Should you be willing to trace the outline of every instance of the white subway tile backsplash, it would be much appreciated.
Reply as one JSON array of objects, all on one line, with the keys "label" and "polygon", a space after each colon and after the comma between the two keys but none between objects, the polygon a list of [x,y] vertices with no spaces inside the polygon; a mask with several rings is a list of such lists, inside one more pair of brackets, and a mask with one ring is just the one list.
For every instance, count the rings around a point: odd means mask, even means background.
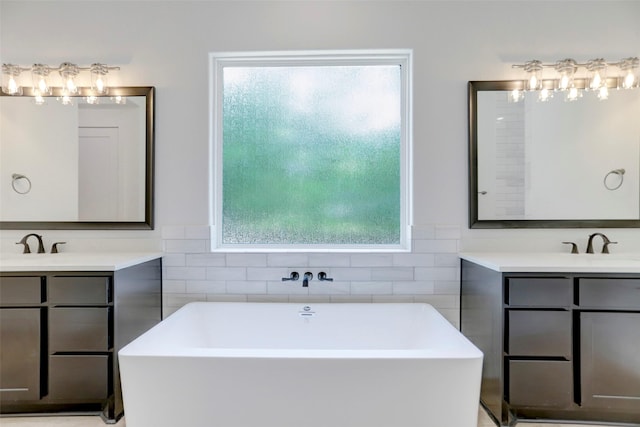
[{"label": "white subway tile backsplash", "polygon": [[400,254],[393,254],[393,265],[399,267],[429,267],[434,266],[436,254],[419,253],[421,254],[409,253],[402,253]]},{"label": "white subway tile backsplash", "polygon": [[372,295],[330,295],[330,303],[372,303],[373,301]]},{"label": "white subway tile backsplash", "polygon": [[221,267],[226,265],[226,258],[225,254],[217,253],[191,253],[186,255],[186,265],[191,266]]},{"label": "white subway tile backsplash", "polygon": [[351,290],[349,282],[319,282],[314,280],[309,283],[309,295],[315,295],[322,294],[320,295],[328,294],[332,295],[337,294],[349,294]]},{"label": "white subway tile backsplash", "polygon": [[413,295],[434,294],[434,281],[401,281],[399,282],[393,282],[392,293],[398,295]]},{"label": "white subway tile backsplash", "polygon": [[247,302],[247,295],[222,294],[206,294],[206,301],[211,302]]},{"label": "white subway tile backsplash", "polygon": [[224,294],[226,291],[226,281],[210,281],[202,280],[200,281],[187,281],[186,286],[186,292],[189,293],[219,294]]},{"label": "white subway tile backsplash", "polygon": [[434,293],[441,294],[460,294],[460,281],[445,281],[439,280],[435,282]]},{"label": "white subway tile backsplash", "polygon": [[415,270],[415,280],[456,280],[459,274],[459,270],[454,267],[416,267]]},{"label": "white subway tile backsplash", "polygon": [[332,268],[332,275],[334,280],[347,281],[372,281],[372,268],[341,268]]},{"label": "white subway tile backsplash", "polygon": [[453,254],[457,253],[458,249],[458,240],[450,239],[445,239],[443,240],[414,240],[413,245],[413,249],[415,253],[448,253]]},{"label": "white subway tile backsplash", "polygon": [[186,293],[186,282],[183,280],[176,280],[164,279],[162,285],[162,289],[164,294],[172,293],[177,294]]},{"label": "white subway tile backsplash", "polygon": [[435,260],[434,265],[439,267],[443,267],[447,266],[459,268],[460,264],[460,259],[457,254],[435,254]]},{"label": "white subway tile backsplash", "polygon": [[308,266],[309,262],[308,255],[304,253],[271,253],[267,255],[267,265],[271,267],[303,267]]},{"label": "white subway tile backsplash", "polygon": [[[266,267],[262,268],[256,267],[247,268],[247,280],[266,281],[275,281],[280,280],[284,277],[289,277],[288,269],[283,267],[277,268],[270,268]],[[300,277],[299,281],[301,281],[303,273],[299,273]]]},{"label": "white subway tile backsplash", "polygon": [[376,295],[393,294],[393,282],[377,281],[372,281],[370,282],[351,282],[351,294],[355,295],[362,294],[378,294]]},{"label": "white subway tile backsplash", "polygon": [[186,266],[186,255],[183,253],[172,253],[174,254],[165,253],[162,258],[162,264],[164,267],[175,266]]},{"label": "white subway tile backsplash", "polygon": [[[389,303],[398,302],[428,302],[445,314],[450,321],[457,325],[459,314],[459,260],[457,253],[462,232],[460,226],[423,224],[412,227],[412,252],[406,252],[239,252],[209,252],[210,226],[167,226],[162,228],[163,246],[165,251],[163,269],[163,303],[165,316],[190,301],[221,301],[290,302],[294,303],[341,302]],[[302,287],[302,277],[307,270],[315,276],[307,288]],[[281,281],[294,270],[301,276],[297,281]],[[325,271],[334,281],[317,281],[319,271]]]},{"label": "white subway tile backsplash", "polygon": [[229,294],[267,294],[267,288],[266,281],[238,281],[228,280],[226,283],[226,292]]},{"label": "white subway tile backsplash", "polygon": [[371,272],[371,280],[384,280],[397,281],[414,280],[414,269],[409,267],[392,267],[390,268],[373,268]]},{"label": "white subway tile backsplash", "polygon": [[201,239],[208,240],[210,237],[210,228],[207,226],[185,226],[184,229],[184,235],[186,239]]},{"label": "white subway tile backsplash", "polygon": [[439,225],[435,227],[435,239],[461,239],[461,231],[459,226]]},{"label": "white subway tile backsplash", "polygon": [[267,293],[277,295],[288,295],[292,294],[301,295],[305,295],[309,293],[309,288],[302,287],[302,283],[299,279],[298,281],[279,281],[271,281],[267,282]]},{"label": "white subway tile backsplash", "polygon": [[163,226],[161,230],[161,235],[163,240],[172,239],[185,239],[185,226]]},{"label": "white subway tile backsplash", "polygon": [[202,280],[206,278],[206,269],[202,267],[166,267],[165,269],[164,278],[170,280]]},{"label": "white subway tile backsplash", "polygon": [[354,254],[350,256],[351,260],[351,267],[383,267],[387,266],[389,267],[393,265],[393,254]]},{"label": "white subway tile backsplash", "polygon": [[227,281],[232,280],[236,281],[241,280],[246,280],[247,276],[247,269],[242,267],[206,267],[206,280],[214,280]]},{"label": "white subway tile backsplash", "polygon": [[267,267],[267,254],[240,253],[230,253],[226,255],[226,265],[232,267],[232,266],[243,267]]},{"label": "white subway tile backsplash", "polygon": [[167,240],[164,240],[164,251],[170,253],[203,253],[207,251],[207,241],[203,240],[189,239],[183,239],[179,240],[175,239],[171,239]]},{"label": "white subway tile backsplash", "polygon": [[313,253],[308,255],[308,267],[322,267],[326,266],[337,267],[350,267],[350,259],[349,255],[345,254],[331,253]]}]

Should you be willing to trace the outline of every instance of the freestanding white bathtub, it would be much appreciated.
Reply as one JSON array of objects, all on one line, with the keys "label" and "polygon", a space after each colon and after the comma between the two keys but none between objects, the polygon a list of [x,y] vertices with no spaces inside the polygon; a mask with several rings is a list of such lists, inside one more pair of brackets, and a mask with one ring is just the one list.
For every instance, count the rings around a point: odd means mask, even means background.
[{"label": "freestanding white bathtub", "polygon": [[476,427],[483,354],[428,304],[321,304],[253,303],[190,303],[120,350],[119,359],[127,427]]}]

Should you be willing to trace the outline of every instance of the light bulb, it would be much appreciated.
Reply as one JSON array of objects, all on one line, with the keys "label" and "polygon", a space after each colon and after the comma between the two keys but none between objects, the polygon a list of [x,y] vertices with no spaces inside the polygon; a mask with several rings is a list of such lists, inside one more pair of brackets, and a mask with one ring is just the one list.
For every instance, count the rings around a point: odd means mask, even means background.
[{"label": "light bulb", "polygon": [[12,76],[9,77],[8,86],[8,93],[11,95],[13,95],[17,93],[18,91],[18,85],[14,77]]},{"label": "light bulb", "polygon": [[528,76],[527,80],[525,82],[525,89],[529,91],[533,91],[541,89],[542,84],[542,80],[541,75],[543,67],[542,62],[538,60],[534,60],[524,63],[524,69]]},{"label": "light bulb", "polygon": [[619,87],[626,89],[630,89],[638,86],[638,80],[639,76],[637,74],[638,70],[640,67],[640,59],[637,57],[629,57],[621,60],[618,64],[619,67],[623,73],[623,76],[619,78]]},{"label": "light bulb", "polygon": [[586,89],[595,91],[599,90],[602,86],[606,86],[606,75],[607,65],[606,61],[602,58],[596,58],[598,59],[593,59],[587,62],[586,67],[588,71],[588,81]]},{"label": "light bulb", "polygon": [[71,93],[77,93],[77,87],[72,77],[68,77],[65,83],[65,86],[68,92]]},{"label": "light bulb", "polygon": [[107,83],[107,74],[109,73],[109,69],[106,65],[98,63],[93,63],[90,68],[91,76],[91,87],[94,93],[98,95],[103,95],[107,94],[108,90]]},{"label": "light bulb", "polygon": [[64,95],[76,94],[78,92],[78,88],[75,82],[75,78],[79,73],[80,71],[77,65],[66,62],[60,65],[59,69],[59,73],[63,80],[63,85],[62,90]]},{"label": "light bulb", "polygon": [[94,95],[91,95],[86,97],[86,100],[88,104],[97,104],[99,103],[99,99],[98,97]]},{"label": "light bulb", "polygon": [[595,90],[596,89],[600,88],[602,84],[602,79],[599,72],[597,71],[595,72],[590,84],[590,88]]},{"label": "light bulb", "polygon": [[567,90],[569,87],[569,80],[570,82],[569,76],[567,76],[566,74],[561,76],[559,84],[559,89],[562,90]]},{"label": "light bulb", "polygon": [[51,95],[51,89],[47,81],[48,76],[50,72],[50,68],[46,65],[40,64],[34,64],[31,69],[32,74],[33,86],[34,91],[38,91],[40,96],[47,95]]},{"label": "light bulb", "polygon": [[631,69],[629,69],[623,80],[623,88],[628,89],[633,87],[635,83],[635,77]]},{"label": "light bulb", "polygon": [[5,94],[12,95],[22,95],[22,88],[19,84],[17,79],[23,70],[19,66],[10,64],[2,64],[2,90]]}]

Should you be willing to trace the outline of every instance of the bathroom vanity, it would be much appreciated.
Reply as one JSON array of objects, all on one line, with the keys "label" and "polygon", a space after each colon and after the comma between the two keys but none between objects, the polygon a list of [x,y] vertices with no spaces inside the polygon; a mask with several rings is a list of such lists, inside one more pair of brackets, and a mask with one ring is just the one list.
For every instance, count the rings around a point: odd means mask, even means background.
[{"label": "bathroom vanity", "polygon": [[640,256],[636,255],[470,253],[461,255],[461,330],[484,354],[481,401],[492,417],[501,425],[510,425],[518,419],[572,420],[621,423],[640,426]]},{"label": "bathroom vanity", "polygon": [[20,413],[99,412],[107,423],[114,423],[123,415],[123,408],[117,355],[117,351],[161,320],[161,255],[144,253],[108,253],[78,254],[62,253],[54,254],[0,255],[0,410],[2,414]]}]

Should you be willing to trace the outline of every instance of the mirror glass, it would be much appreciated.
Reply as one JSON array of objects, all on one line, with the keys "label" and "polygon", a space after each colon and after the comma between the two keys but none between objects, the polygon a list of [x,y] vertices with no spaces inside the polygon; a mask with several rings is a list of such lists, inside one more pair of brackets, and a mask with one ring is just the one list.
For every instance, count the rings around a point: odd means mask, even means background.
[{"label": "mirror glass", "polygon": [[59,93],[44,98],[44,103],[38,104],[26,88],[24,96],[0,96],[0,229],[153,229],[153,87],[110,88],[110,95],[89,99],[84,89],[64,106]]},{"label": "mirror glass", "polygon": [[600,100],[593,91],[581,91],[578,99],[569,102],[563,92],[555,92],[550,99],[541,102],[538,92],[519,92],[523,97],[514,102],[513,90],[522,88],[522,81],[469,82],[470,156],[469,162],[470,178],[470,228],[620,227],[640,227],[640,110],[640,90],[610,90],[608,99]]}]

